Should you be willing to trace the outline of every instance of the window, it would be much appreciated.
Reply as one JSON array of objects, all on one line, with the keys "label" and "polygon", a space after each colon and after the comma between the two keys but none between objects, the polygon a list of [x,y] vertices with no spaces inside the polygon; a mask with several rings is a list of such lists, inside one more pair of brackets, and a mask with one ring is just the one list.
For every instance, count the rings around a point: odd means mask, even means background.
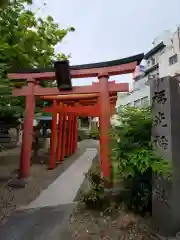
[{"label": "window", "polygon": [[169,58],[169,65],[172,65],[178,62],[178,57],[176,53],[174,56],[173,54],[173,56]]},{"label": "window", "polygon": [[155,65],[155,58],[153,56],[151,59],[152,65]]},{"label": "window", "polygon": [[137,107],[141,107],[141,99],[137,99],[139,100],[134,101],[134,107],[139,108]]},{"label": "window", "polygon": [[157,76],[153,74],[149,74],[148,76],[148,80],[154,80],[156,77]]},{"label": "window", "polygon": [[144,97],[135,101],[134,102],[134,107],[138,108],[145,107],[149,106],[149,99],[147,95],[146,97]]},{"label": "window", "polygon": [[160,55],[163,55],[165,52],[164,48],[160,53]]},{"label": "window", "polygon": [[149,104],[149,100],[147,95],[145,98],[144,96],[141,100],[141,106],[143,107],[147,107]]}]

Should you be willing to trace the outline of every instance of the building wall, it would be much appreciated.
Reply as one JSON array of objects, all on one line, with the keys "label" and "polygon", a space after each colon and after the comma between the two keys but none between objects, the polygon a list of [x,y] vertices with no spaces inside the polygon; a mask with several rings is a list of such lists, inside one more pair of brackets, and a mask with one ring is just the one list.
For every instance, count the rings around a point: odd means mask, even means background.
[{"label": "building wall", "polygon": [[[167,46],[164,50],[163,54],[160,55],[159,60],[159,77],[161,78],[167,76],[173,76],[177,74],[180,74],[180,32],[176,31],[172,36],[171,40]],[[177,54],[177,62],[173,64],[171,64],[169,63],[169,59],[175,55]]]},{"label": "building wall", "polygon": [[159,61],[160,56],[163,54],[164,49],[161,50],[157,52],[152,56],[147,59],[145,65],[146,69],[148,69],[152,67],[158,63]]},{"label": "building wall", "polygon": [[121,106],[121,105],[126,106],[124,105],[134,106],[136,103],[136,101],[140,100],[146,97],[150,100],[150,93],[149,86],[143,83],[148,80],[146,79],[148,78],[143,78],[138,81],[138,84],[134,85],[136,86],[133,92],[128,94],[124,96],[123,96],[119,94],[116,106],[117,108]]},{"label": "building wall", "polygon": [[[141,99],[147,97],[149,101],[150,99],[150,89],[148,85],[149,81],[153,81],[153,77],[159,77],[161,78],[167,76],[173,76],[177,74],[180,74],[180,29],[179,29],[170,36],[169,34],[169,38],[170,39],[166,38],[164,43],[166,47],[156,53],[148,59],[146,60],[145,64],[146,70],[150,69],[152,67],[157,64],[159,65],[159,68],[149,73],[149,74],[142,78],[136,81],[134,81],[133,85],[134,91],[128,94],[124,95],[119,94],[116,107],[119,108],[119,106],[124,105],[128,105],[132,106],[136,105],[135,103]],[[170,59],[173,55],[177,54],[177,62],[173,64],[170,64]]]}]

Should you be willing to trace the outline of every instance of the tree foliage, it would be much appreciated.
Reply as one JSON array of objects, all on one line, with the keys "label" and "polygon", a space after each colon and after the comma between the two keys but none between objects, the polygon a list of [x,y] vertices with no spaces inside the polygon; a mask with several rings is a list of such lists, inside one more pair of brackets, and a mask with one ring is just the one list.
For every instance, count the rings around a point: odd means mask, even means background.
[{"label": "tree foliage", "polygon": [[0,80],[1,78],[0,87],[0,110],[1,116],[6,115],[12,115],[15,113],[21,116],[24,105],[24,98],[15,98],[11,97],[13,84],[7,77],[6,73],[11,69],[23,68],[27,67],[31,68],[36,67],[51,67],[54,59],[69,58],[63,54],[55,54],[54,47],[61,42],[68,33],[76,30],[72,27],[61,29],[51,16],[47,16],[46,18],[36,17],[35,13],[27,8],[26,3],[31,4],[32,0],[10,0],[6,6],[0,9]]},{"label": "tree foliage", "polygon": [[134,207],[140,211],[142,211],[151,205],[151,192],[152,186],[151,184],[152,174],[160,175],[166,178],[171,177],[171,170],[170,161],[165,160],[155,154],[151,141],[151,133],[152,123],[151,108],[144,109],[132,108],[123,108],[119,114],[119,126],[113,126],[111,131],[112,147],[111,157],[112,159],[114,179],[119,181],[125,185],[130,191],[130,195],[127,200],[132,207]]},{"label": "tree foliage", "polygon": [[0,8],[4,8],[5,7],[9,4],[9,0],[1,0],[0,3]]}]

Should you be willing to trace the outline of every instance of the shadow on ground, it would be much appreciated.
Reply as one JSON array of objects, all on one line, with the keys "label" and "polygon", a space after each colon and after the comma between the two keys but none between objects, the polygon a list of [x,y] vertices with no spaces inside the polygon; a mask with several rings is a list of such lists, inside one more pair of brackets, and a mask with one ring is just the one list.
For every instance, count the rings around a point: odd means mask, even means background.
[{"label": "shadow on ground", "polygon": [[52,240],[72,240],[71,234],[69,230],[68,220],[71,212],[74,207],[74,204],[68,204],[66,205],[62,205],[54,207],[49,207],[16,212],[10,219],[4,227],[0,226],[0,233],[1,239],[8,240]]},{"label": "shadow on ground", "polygon": [[[79,145],[77,152],[69,158],[65,160],[63,164],[57,164],[57,166],[54,170],[50,171],[47,170],[47,164],[44,163],[40,164],[33,164],[31,167],[30,180],[25,188],[13,188],[8,185],[9,181],[16,177],[18,172],[17,170],[19,159],[18,153],[14,154],[15,155],[10,154],[6,156],[0,156],[0,160],[3,158],[2,164],[0,163],[0,234],[0,239],[7,240],[35,239],[42,240],[49,239],[56,240],[55,235],[62,234],[62,238],[59,236],[58,240],[63,239],[63,240],[70,239],[68,224],[66,224],[66,218],[68,222],[69,214],[70,213],[74,204],[61,205],[57,207],[41,208],[34,210],[14,211],[18,208],[28,204],[32,201],[37,198],[41,191],[49,186],[59,176],[68,168],[85,152],[86,148],[98,148],[98,142],[93,140],[84,140]],[[46,155],[42,156],[42,160],[50,157]],[[58,226],[56,227],[57,222],[58,222]],[[11,218],[7,218],[10,216],[11,214]]]}]

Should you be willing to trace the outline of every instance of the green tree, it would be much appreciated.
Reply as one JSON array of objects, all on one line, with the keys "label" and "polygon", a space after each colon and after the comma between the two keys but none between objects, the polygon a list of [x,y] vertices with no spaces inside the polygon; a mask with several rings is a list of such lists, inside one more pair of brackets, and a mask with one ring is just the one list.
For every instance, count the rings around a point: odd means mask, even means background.
[{"label": "green tree", "polygon": [[[18,116],[22,115],[24,104],[24,98],[13,98],[11,94],[14,83],[7,79],[7,73],[9,69],[15,69],[29,67],[29,68],[38,67],[44,68],[47,67],[51,67],[54,59],[62,59],[70,57],[63,54],[55,54],[54,47],[63,40],[68,33],[76,30],[72,27],[61,29],[51,16],[44,18],[37,18],[34,12],[30,10],[26,7],[26,3],[31,4],[33,0],[11,0],[5,8],[0,8],[0,80],[1,78],[0,87],[0,116],[10,116],[15,114]],[[38,104],[41,105],[41,100]]]},{"label": "green tree", "polygon": [[141,212],[146,211],[151,209],[152,179],[152,175],[159,175],[168,180],[171,178],[171,170],[172,170],[170,162],[162,158],[155,153],[153,145],[151,141],[152,125],[152,117],[150,108],[144,109],[129,107],[121,110],[118,114],[120,123],[119,126],[112,126],[111,133],[112,144],[111,149],[111,155],[113,171],[113,177],[115,181],[130,192],[126,195],[125,201],[129,207]]},{"label": "green tree", "polygon": [[0,8],[2,8],[8,5],[9,3],[9,1],[7,0],[1,0],[0,3]]},{"label": "green tree", "polygon": [[[1,0],[0,3],[0,8],[5,8],[6,7],[14,1],[12,0]],[[32,4],[32,0],[24,0],[23,2],[27,3],[28,4]],[[17,1],[19,1],[17,0],[15,0]],[[20,1],[22,0],[19,0]]]}]

